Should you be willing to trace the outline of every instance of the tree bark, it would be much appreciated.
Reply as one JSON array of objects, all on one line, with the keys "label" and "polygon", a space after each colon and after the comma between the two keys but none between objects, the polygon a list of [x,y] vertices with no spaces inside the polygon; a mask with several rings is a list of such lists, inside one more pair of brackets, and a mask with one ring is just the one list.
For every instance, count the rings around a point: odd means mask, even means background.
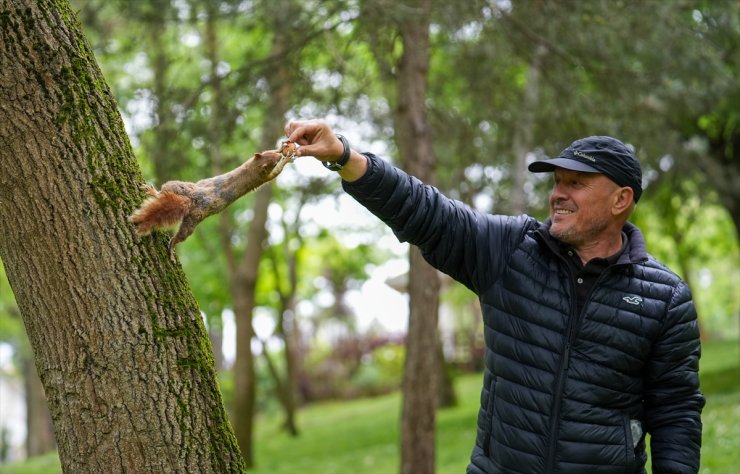
[{"label": "tree bark", "polygon": [[[439,283],[437,271],[425,262],[418,248],[412,247],[410,251],[409,289],[410,309],[403,384],[403,395],[401,429],[401,473],[406,474],[435,473],[435,415],[437,398],[438,368],[436,348],[438,339],[437,334]],[[402,18],[399,26],[403,45],[403,54],[399,65],[397,97],[396,123],[397,143],[406,168],[409,172],[428,184],[434,184],[436,162],[432,147],[431,129],[427,119],[426,108],[427,75],[429,62],[429,33],[431,4],[430,0],[419,0],[408,6],[408,12]]]},{"label": "tree bark", "polygon": [[152,237],[138,238],[126,218],[142,201],[141,176],[116,105],[68,2],[0,0],[0,160],[0,253],[22,315],[49,404],[64,472],[243,472],[245,468],[221,400],[209,341],[197,306],[182,270],[169,261],[166,237],[158,233]]}]

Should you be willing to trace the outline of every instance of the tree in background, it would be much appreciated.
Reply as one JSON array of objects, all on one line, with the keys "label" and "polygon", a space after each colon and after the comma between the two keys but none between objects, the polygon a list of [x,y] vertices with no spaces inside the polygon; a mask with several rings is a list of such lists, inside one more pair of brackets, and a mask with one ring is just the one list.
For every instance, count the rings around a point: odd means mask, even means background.
[{"label": "tree in background", "polygon": [[[52,450],[56,447],[51,418],[48,408],[42,384],[39,378],[27,337],[23,330],[23,322],[12,292],[8,285],[4,269],[0,260],[0,342],[8,344],[13,348],[15,359],[15,365],[19,367],[23,379],[25,392],[26,426],[26,456],[33,456],[43,454]],[[0,455],[0,462],[5,459]]]},{"label": "tree in background", "polygon": [[139,240],[126,218],[142,199],[141,178],[116,105],[68,2],[0,2],[3,72],[0,78],[0,158],[3,170],[0,181],[0,253],[22,315],[49,404],[63,468],[70,472],[128,471],[239,472],[245,468],[222,404],[210,348],[198,308],[181,270],[170,262],[162,234]]},{"label": "tree in background", "polygon": [[[431,20],[432,0],[422,0],[409,3],[364,2],[364,16],[373,25],[390,25],[390,29],[380,34],[374,30],[369,37],[384,80],[395,85],[393,117],[396,142],[405,170],[428,184],[434,184],[436,163],[430,124],[427,115],[427,86],[430,57],[429,46],[429,32]],[[439,282],[437,271],[424,260],[418,248],[412,246],[409,257],[410,264],[408,290],[410,301],[403,384],[403,396],[401,420],[401,473],[433,473],[435,469],[435,415],[437,403],[437,390],[440,369],[438,328]],[[397,46],[401,48],[400,57],[393,58]]]}]

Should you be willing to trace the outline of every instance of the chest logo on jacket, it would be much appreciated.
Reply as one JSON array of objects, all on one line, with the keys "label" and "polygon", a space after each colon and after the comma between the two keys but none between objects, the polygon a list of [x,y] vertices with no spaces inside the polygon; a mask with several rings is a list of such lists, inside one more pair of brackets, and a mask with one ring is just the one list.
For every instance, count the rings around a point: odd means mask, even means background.
[{"label": "chest logo on jacket", "polygon": [[622,298],[622,299],[629,304],[635,305],[639,305],[643,302],[643,298],[639,296],[626,296]]}]

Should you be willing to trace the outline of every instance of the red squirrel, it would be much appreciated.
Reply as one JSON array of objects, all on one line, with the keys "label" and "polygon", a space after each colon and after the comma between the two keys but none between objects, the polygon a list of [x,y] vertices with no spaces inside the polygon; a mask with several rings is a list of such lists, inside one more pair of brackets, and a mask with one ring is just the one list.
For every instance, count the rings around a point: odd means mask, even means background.
[{"label": "red squirrel", "polygon": [[147,184],[142,187],[150,197],[128,218],[134,224],[139,235],[149,235],[153,230],[172,227],[179,224],[179,228],[169,242],[169,250],[171,258],[175,257],[175,245],[187,239],[202,220],[221,211],[241,196],[272,180],[281,172],[285,165],[293,160],[297,147],[296,143],[287,141],[282,143],[280,150],[271,150],[258,153],[235,169],[224,174],[194,182],[170,181],[163,184],[160,191]]}]

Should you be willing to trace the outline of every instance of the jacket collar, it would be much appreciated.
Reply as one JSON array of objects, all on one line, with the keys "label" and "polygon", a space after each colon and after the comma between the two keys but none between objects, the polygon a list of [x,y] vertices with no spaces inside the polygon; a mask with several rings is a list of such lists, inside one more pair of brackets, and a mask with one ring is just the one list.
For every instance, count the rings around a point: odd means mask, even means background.
[{"label": "jacket collar", "polygon": [[[641,263],[647,260],[648,256],[643,236],[639,228],[630,222],[626,222],[621,231],[627,236],[628,244],[625,250],[617,260],[616,264],[632,264]],[[542,242],[552,251],[557,254],[558,250],[556,246],[558,245],[558,241],[550,235],[549,230],[553,221],[549,218],[545,221],[540,223],[539,227],[537,228],[536,233]]]}]

